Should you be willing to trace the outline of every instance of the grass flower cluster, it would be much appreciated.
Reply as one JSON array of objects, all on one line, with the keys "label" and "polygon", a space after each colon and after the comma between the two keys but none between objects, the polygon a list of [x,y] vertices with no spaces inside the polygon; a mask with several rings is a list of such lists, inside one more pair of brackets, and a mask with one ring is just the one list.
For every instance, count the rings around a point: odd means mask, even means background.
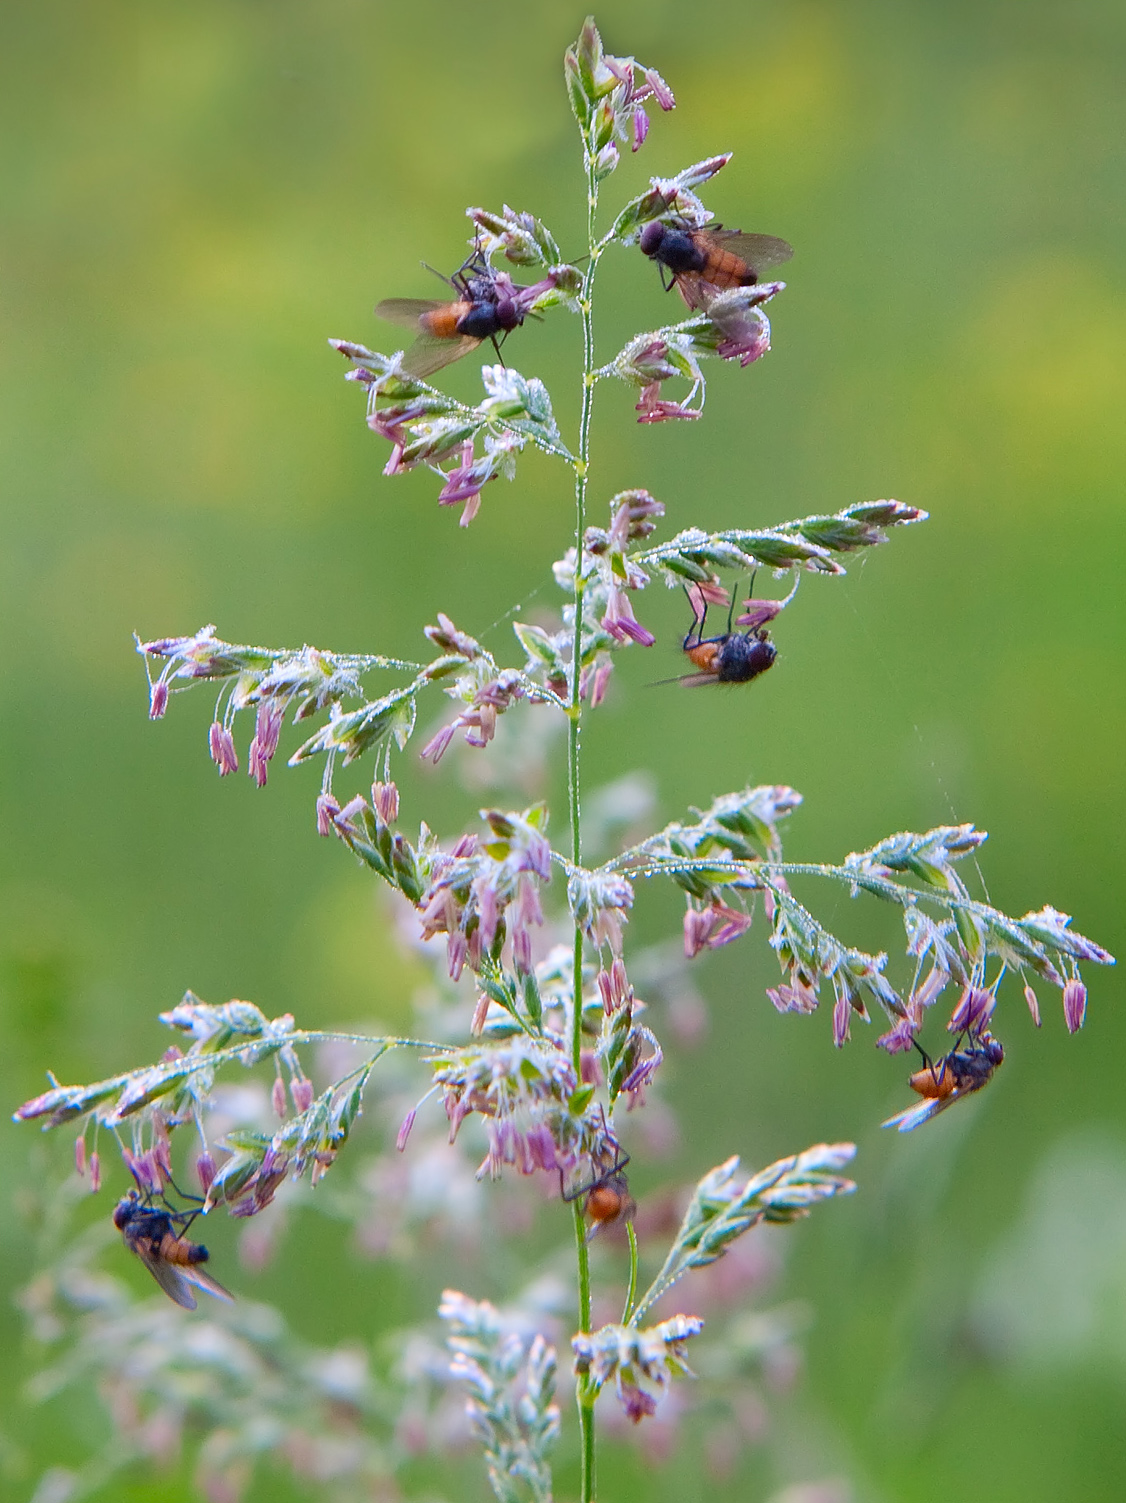
[{"label": "grass flower cluster", "polygon": [[[302,727],[288,765],[316,761],[323,773],[309,832],[338,842],[407,909],[422,940],[435,942],[457,1026],[410,1038],[313,1031],[240,1000],[213,1006],[189,993],[160,1018],[178,1038],[153,1064],[86,1085],[53,1084],[16,1117],[78,1128],[78,1166],[95,1189],[109,1177],[104,1146],[114,1142],[145,1206],[174,1208],[176,1236],[131,1243],[144,1262],[189,1261],[191,1223],[222,1207],[248,1224],[325,1180],[317,1199],[358,1226],[365,1218],[332,1182],[364,1108],[380,1121],[387,1149],[367,1175],[397,1208],[379,1234],[386,1249],[454,1197],[486,1243],[501,1234],[480,1197],[544,1193],[574,1249],[571,1291],[514,1295],[511,1309],[450,1289],[441,1297],[448,1356],[420,1334],[378,1375],[351,1350],[306,1350],[256,1306],[184,1320],[173,1308],[130,1307],[110,1283],[76,1295],[74,1266],[57,1258],[24,1303],[41,1326],[70,1324],[70,1351],[41,1380],[49,1388],[91,1376],[122,1399],[122,1458],[152,1458],[202,1427],[199,1475],[208,1498],[236,1499],[267,1452],[336,1497],[370,1496],[423,1448],[449,1440],[451,1404],[484,1451],[486,1476],[501,1503],[546,1503],[553,1495],[553,1450],[564,1436],[579,1454],[581,1503],[597,1497],[596,1413],[616,1404],[628,1427],[654,1426],[690,1378],[689,1354],[708,1345],[694,1302],[709,1266],[751,1244],[756,1225],[789,1223],[851,1189],[852,1144],[813,1145],[746,1176],[734,1158],[704,1172],[660,1241],[638,1235],[622,1126],[626,1111],[644,1111],[675,1039],[660,1039],[626,935],[643,884],[662,879],[682,893],[684,963],[763,928],[781,971],[767,998],[781,1012],[812,1013],[827,1001],[836,1046],[876,1011],[888,1024],[876,1042],[890,1054],[917,1049],[925,1064],[911,1080],[924,1104],[896,1124],[909,1128],[987,1082],[1003,1053],[993,1035],[1001,993],[1021,993],[1039,1023],[1039,987],[1059,990],[1068,1030],[1081,1026],[1087,998],[1079,967],[1112,959],[1050,906],[1013,918],[973,896],[958,867],[986,838],[970,824],[893,835],[872,848],[826,864],[785,860],[782,832],[802,796],[782,784],[735,789],[594,864],[583,856],[581,731],[594,738],[619,651],[656,642],[643,592],[654,584],[686,589],[694,623],[683,644],[690,680],[741,685],[774,665],[772,638],[803,577],[839,578],[852,558],[926,519],[917,507],[880,498],[785,522],[717,530],[702,516],[665,521],[679,506],[642,488],[600,493],[590,418],[602,382],[631,383],[640,424],[702,419],[708,361],[727,363],[726,379],[758,382],[772,334],[765,309],[786,287],[760,275],[789,258],[785,241],[716,227],[701,192],[731,158],[722,153],[652,182],[601,227],[600,198],[624,151],[638,152],[675,95],[653,67],[607,53],[591,19],[565,57],[566,87],[580,136],[586,248],[579,265],[562,261],[554,234],[530,212],[470,207],[471,247],[444,303],[389,299],[376,311],[413,333],[405,348],[388,353],[333,339],[366,399],[368,428],[390,451],[384,474],[430,469],[440,506],[460,506],[469,568],[489,482],[514,479],[529,444],[569,469],[574,481],[574,517],[557,519],[556,621],[516,621],[510,661],[499,658],[445,614],[420,630],[421,659],[230,644],[213,628],[140,642],[154,720],[197,684],[218,694],[206,742],[221,777],[245,769],[260,789],[291,725]],[[437,689],[453,710],[416,755],[438,765],[456,737],[488,758],[501,715],[554,715],[567,733],[567,808],[491,806],[448,841],[402,807],[394,766],[415,736],[420,701]],[[636,334],[610,360],[595,354],[595,290],[602,257],[621,254],[677,295],[688,316]],[[532,315],[579,319],[582,339],[578,432],[562,436],[547,385],[515,368],[522,324]],[[890,903],[904,919],[904,960],[862,951],[829,929],[810,906],[819,884]],[[610,1230],[624,1234],[629,1261],[619,1320],[595,1320],[611,1291],[595,1289],[589,1243]],[[435,384],[445,366],[489,342],[479,403],[460,403]],[[258,1115],[231,1116],[229,1081],[272,1077]],[[932,1008],[949,1008],[950,1049],[933,1060],[918,1038]],[[371,775],[370,793],[337,794],[335,775],[355,762]],[[774,580],[773,594],[739,603],[739,583],[756,571]],[[76,1497],[105,1480],[108,1452],[65,1493]],[[727,629],[705,636],[708,609],[727,614]],[[463,1157],[466,1136],[486,1149],[476,1165]]]}]

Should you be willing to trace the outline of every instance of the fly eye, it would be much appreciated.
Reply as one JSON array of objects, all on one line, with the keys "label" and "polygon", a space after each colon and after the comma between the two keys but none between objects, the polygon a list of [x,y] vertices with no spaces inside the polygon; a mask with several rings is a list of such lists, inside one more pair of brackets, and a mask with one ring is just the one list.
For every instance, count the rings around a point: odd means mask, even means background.
[{"label": "fly eye", "polygon": [[515,301],[510,298],[500,298],[497,303],[495,311],[497,322],[502,329],[509,330],[514,329],[521,321]]},{"label": "fly eye", "polygon": [[644,226],[639,237],[639,245],[645,255],[652,256],[658,248],[665,235],[665,226],[659,221],[651,221]]}]

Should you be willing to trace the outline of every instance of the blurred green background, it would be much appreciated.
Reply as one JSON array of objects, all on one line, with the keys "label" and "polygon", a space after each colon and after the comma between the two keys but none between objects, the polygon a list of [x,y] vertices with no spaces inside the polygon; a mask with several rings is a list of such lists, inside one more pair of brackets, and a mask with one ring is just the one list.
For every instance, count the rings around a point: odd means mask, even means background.
[{"label": "blurred green background", "polygon": [[[185,633],[213,620],[226,639],[419,655],[419,627],[440,609],[503,653],[508,628],[488,628],[546,577],[571,522],[567,476],[536,455],[487,492],[467,534],[425,474],[382,480],[385,458],[328,335],[390,347],[370,308],[382,295],[434,295],[419,259],[450,269],[463,257],[467,203],[534,209],[578,255],[583,193],[559,61],[583,14],[563,4],[213,3],[71,6],[41,0],[0,10],[2,587],[0,994],[4,1111],[42,1088],[44,1068],[83,1081],[156,1056],[167,1041],[154,1016],[189,986],[213,1002],[240,995],[314,1026],[402,1016],[394,959],[364,874],[311,829],[318,770],[276,768],[267,791],[216,776],[206,757],[207,693],[179,698],[153,727],[130,634]],[[583,743],[590,785],[651,766],[662,820],[747,781],[790,782],[806,795],[787,842],[794,858],[835,860],[895,830],[970,819],[991,832],[980,862],[993,902],[1017,914],[1051,901],[1111,950],[1122,951],[1126,390],[1126,11],[1114,2],[782,0],[768,7],[611,0],[597,14],[607,48],[661,68],[679,104],[604,190],[606,205],[716,149],[737,152],[708,198],[721,221],[785,236],[796,246],[768,360],[746,371],[715,369],[703,422],[638,428],[625,389],[601,391],[594,432],[594,515],[620,486],[647,485],[679,526],[758,525],[890,494],[932,513],[837,580],[808,579],[779,629],[780,665],[752,690],[728,694],[645,687],[679,669],[684,600],[652,590],[639,605],[659,645],[626,654]],[[1117,972],[1091,969],[1088,1026],[1068,1039],[1054,993],[1038,1035],[1013,987],[996,1020],[1008,1062],[986,1094],[909,1139],[879,1132],[881,1118],[907,1103],[903,1063],[879,1055],[862,1026],[843,1054],[832,1050],[828,1016],[777,1017],[762,991],[777,971],[759,930],[695,972],[710,1000],[710,1037],[667,1068],[667,1094],[682,1117],[677,1173],[693,1177],[732,1151],[757,1164],[822,1138],[857,1140],[859,1193],[792,1233],[786,1291],[813,1304],[805,1380],[755,1473],[718,1486],[683,1465],[606,1460],[605,1497],[757,1498],[789,1480],[844,1475],[860,1500],[1119,1500],[1126,1494],[1126,1031]],[[439,1286],[357,1261],[335,1229],[307,1216],[257,1286],[308,1339],[330,1341],[426,1314]],[[32,1410],[18,1397],[36,1359],[7,1298],[0,1306],[0,1488],[24,1500],[44,1465],[78,1459],[101,1435],[94,1405]],[[671,315],[652,268],[633,252],[604,262],[599,353]],[[574,425],[579,324],[561,313],[518,333],[505,355],[551,385],[561,423]],[[397,764],[406,823],[463,829],[480,800],[452,775],[421,777],[413,749]],[[44,1174],[64,1175],[71,1147],[5,1124],[0,1149],[5,1198]],[[829,890],[807,896],[855,944],[900,946],[893,916]],[[3,1288],[29,1277],[32,1245],[18,1215],[0,1218]],[[643,892],[632,928],[636,942],[677,930],[679,903]],[[113,1487],[106,1496],[189,1499],[188,1472]],[[449,375],[459,395],[476,388],[470,360]],[[285,1484],[262,1480],[252,1497],[288,1498]]]}]

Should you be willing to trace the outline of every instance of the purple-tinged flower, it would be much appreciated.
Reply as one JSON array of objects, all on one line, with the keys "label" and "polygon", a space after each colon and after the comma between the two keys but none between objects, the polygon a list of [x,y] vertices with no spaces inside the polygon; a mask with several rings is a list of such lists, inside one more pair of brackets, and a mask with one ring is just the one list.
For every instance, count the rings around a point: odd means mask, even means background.
[{"label": "purple-tinged flower", "polygon": [[238,770],[238,758],[232,734],[220,721],[214,721],[209,730],[209,750],[211,758],[218,767],[221,776],[225,776]]},{"label": "purple-tinged flower", "polygon": [[[277,1190],[286,1177],[289,1167],[289,1155],[275,1149],[272,1144],[267,1149],[260,1168],[254,1182],[254,1204],[256,1212],[263,1209],[272,1201]],[[316,1175],[318,1166],[314,1165],[313,1174]]]},{"label": "purple-tinged flower", "polygon": [[807,980],[794,971],[790,983],[784,983],[775,988],[767,988],[767,995],[780,1013],[793,1012],[804,1014],[812,1013],[818,1005],[818,998],[816,992]]},{"label": "purple-tinged flower", "polygon": [[149,717],[154,720],[162,718],[166,711],[169,694],[168,686],[165,678],[160,678],[150,686],[150,702]]},{"label": "purple-tinged flower", "polygon": [[602,60],[606,69],[618,82],[623,88],[624,93],[620,97],[620,103],[628,105],[634,97],[633,79],[634,64],[632,59],[621,59],[608,54],[603,56]]},{"label": "purple-tinged flower", "polygon": [[437,612],[437,625],[427,625],[424,629],[424,635],[444,653],[461,656],[468,661],[474,660],[482,655],[480,644],[468,634],[460,631],[445,613]]},{"label": "purple-tinged flower", "polygon": [[281,729],[283,722],[283,708],[271,701],[259,703],[256,719],[256,738],[260,757],[267,762],[272,759],[277,749]]},{"label": "purple-tinged flower", "polygon": [[698,910],[690,906],[686,911],[684,922],[685,953],[687,958],[693,958],[703,948],[719,948],[738,938],[751,926],[752,919],[750,914],[740,909],[735,909],[715,899],[707,909]]},{"label": "purple-tinged flower", "polygon": [[213,1157],[209,1152],[205,1151],[197,1156],[195,1163],[196,1177],[205,1196],[207,1195],[215,1178],[217,1167]]},{"label": "purple-tinged flower", "polygon": [[494,738],[498,714],[508,709],[512,703],[525,698],[525,691],[516,670],[506,670],[495,679],[481,687],[474,696],[471,706],[440,732],[423,750],[422,757],[432,756],[436,764],[458,730],[463,730],[466,744],[483,749]]},{"label": "purple-tinged flower", "polygon": [[86,1164],[86,1144],[84,1135],[80,1135],[76,1140],[75,1145],[75,1167],[78,1175],[84,1177]]},{"label": "purple-tinged flower", "polygon": [[459,979],[468,955],[468,944],[465,934],[459,929],[455,929],[447,935],[447,965],[450,978],[455,981]]},{"label": "purple-tinged flower", "polygon": [[459,907],[455,897],[448,887],[439,886],[430,890],[424,895],[425,901],[419,905],[419,918],[422,925],[422,939],[427,940],[440,933],[448,933],[459,926]]},{"label": "purple-tinged flower", "polygon": [[610,975],[605,970],[600,970],[597,977],[597,983],[602,997],[604,1013],[609,1016],[615,1009],[612,984]]},{"label": "purple-tinged flower", "polygon": [[660,383],[683,373],[679,365],[670,360],[670,346],[666,339],[654,338],[634,349],[631,345],[623,366],[623,374],[627,374],[645,387],[647,392],[655,385],[659,388]]},{"label": "purple-tinged flower", "polygon": [[260,788],[267,784],[268,764],[276,752],[283,719],[283,711],[274,701],[263,701],[258,706],[255,736],[251,743],[248,755],[248,772]]},{"label": "purple-tinged flower", "polygon": [[480,504],[480,493],[484,484],[495,476],[488,472],[488,461],[474,462],[474,441],[468,440],[462,445],[461,463],[446,473],[446,481],[438,497],[439,504],[447,506],[465,502],[459,525],[467,527],[477,514]]},{"label": "purple-tinged flower", "polygon": [[631,1006],[634,998],[634,990],[629,981],[624,963],[620,957],[615,957],[609,970],[601,969],[598,974],[597,982],[602,996],[605,1014],[611,1015],[627,1006]]},{"label": "purple-tinged flower", "polygon": [[[522,318],[532,311],[538,300],[548,293],[554,292],[557,286],[568,291],[574,291],[575,268],[564,267],[550,271],[538,282],[527,287],[517,286],[509,282],[510,294],[519,314]],[[504,273],[500,273],[497,281],[508,280]]]},{"label": "purple-tinged flower", "polygon": [[749,627],[753,632],[763,628],[776,618],[786,604],[783,600],[748,600],[745,604],[746,608],[742,614],[736,618],[736,625]]},{"label": "purple-tinged flower", "polygon": [[892,1029],[877,1039],[876,1046],[885,1050],[890,1054],[905,1052],[913,1047],[917,1025],[909,1016],[898,1020]]},{"label": "purple-tinged flower", "polygon": [[966,986],[947,1026],[948,1031],[958,1033],[965,1031],[976,1037],[992,1015],[996,1002],[996,997],[993,990],[971,986]]},{"label": "purple-tinged flower", "polygon": [[643,646],[654,645],[656,637],[637,622],[625,591],[614,585],[609,592],[607,608],[601,620],[602,627],[620,642],[631,640]]},{"label": "purple-tinged flower", "polygon": [[612,1380],[624,1410],[635,1423],[654,1413],[674,1374],[691,1374],[684,1357],[687,1340],[702,1331],[704,1322],[697,1317],[678,1314],[655,1326],[640,1329],[630,1326],[605,1326],[593,1333],[581,1333],[572,1339],[575,1371],[596,1394]]},{"label": "purple-tinged flower", "polygon": [[493,874],[483,874],[474,882],[474,892],[476,897],[479,921],[478,927],[483,950],[491,951],[494,942],[500,911],[499,900],[495,882],[490,879]]},{"label": "purple-tinged flower", "polygon": [[559,1158],[554,1138],[545,1124],[536,1124],[529,1128],[525,1136],[529,1156],[534,1165],[545,1171],[551,1172],[559,1167]]},{"label": "purple-tinged flower", "polygon": [[333,826],[337,833],[345,831],[352,822],[367,806],[366,801],[362,795],[357,794],[341,809],[336,813],[333,819]]},{"label": "purple-tinged flower", "polygon": [[657,71],[651,68],[644,68],[644,77],[649,90],[655,98],[662,111],[668,112],[675,108],[675,98],[673,92]]},{"label": "purple-tinged flower", "polygon": [[708,307],[709,317],[721,336],[714,353],[726,360],[738,359],[742,368],[764,356],[770,350],[770,325],[765,316],[754,307],[728,309]]},{"label": "purple-tinged flower", "polygon": [[337,800],[331,793],[321,792],[316,801],[316,826],[318,835],[325,837],[335,833],[335,820],[341,811]]},{"label": "purple-tinged flower", "polygon": [[367,419],[367,424],[371,430],[391,443],[398,452],[398,458],[401,459],[403,449],[409,440],[403,430],[415,422],[427,416],[433,409],[433,401],[422,398],[407,403],[391,406],[371,412]]},{"label": "purple-tinged flower", "polygon": [[607,660],[598,664],[590,678],[590,704],[592,708],[597,707],[603,700],[613,668],[612,661]]},{"label": "purple-tinged flower", "polygon": [[89,1164],[91,1188],[91,1193],[97,1193],[101,1186],[101,1180],[100,1157],[96,1150],[89,1155]]},{"label": "purple-tinged flower", "polygon": [[520,1174],[529,1175],[539,1171],[553,1172],[559,1167],[554,1139],[545,1124],[533,1122],[521,1130],[512,1116],[499,1118],[487,1118],[485,1124],[489,1145],[489,1152],[478,1174],[488,1173],[492,1179],[498,1177],[502,1164],[511,1164]]},{"label": "purple-tinged flower", "polygon": [[847,995],[839,995],[836,1000],[833,1011],[833,1036],[834,1044],[840,1049],[849,1038],[852,1008]]},{"label": "purple-tinged flower", "polygon": [[1066,983],[1063,990],[1063,1004],[1065,1020],[1069,1033],[1075,1034],[1084,1024],[1087,1000],[1087,989],[1078,977],[1072,977]]},{"label": "purple-tinged flower", "polygon": [[693,958],[706,946],[711,930],[711,920],[709,912],[689,906],[685,912],[683,924],[684,932],[684,950],[687,959]]},{"label": "purple-tinged flower", "polygon": [[162,1191],[167,1180],[162,1174],[163,1166],[157,1159],[154,1149],[150,1149],[141,1154],[135,1155],[127,1149],[122,1150],[125,1163],[142,1194],[149,1196],[158,1194]]},{"label": "purple-tinged flower", "polygon": [[623,1380],[618,1386],[618,1396],[624,1412],[631,1423],[638,1424],[645,1418],[655,1414],[657,1407],[657,1399],[632,1383]]},{"label": "purple-tinged flower", "polygon": [[1024,996],[1030,1012],[1036,1027],[1041,1027],[1041,1017],[1037,995],[1031,985],[1026,984],[1024,988]]},{"label": "purple-tinged flower", "polygon": [[628,920],[628,910],[632,907],[634,896],[632,884],[620,874],[574,871],[568,881],[568,901],[574,919],[598,945],[608,944],[614,956],[620,956],[622,947],[622,927]]},{"label": "purple-tinged flower", "polygon": [[[470,1046],[427,1060],[433,1066],[435,1085],[441,1089],[452,1142],[465,1116],[474,1111],[486,1118],[509,1119],[517,1112],[528,1125],[546,1122],[561,1110],[566,1114],[569,1130],[586,1130],[586,1119],[571,1118],[567,1106],[578,1082],[568,1055],[548,1042],[516,1037],[501,1045],[483,1044]],[[591,1125],[602,1131],[601,1113]],[[580,1141],[577,1151],[584,1151],[589,1145]],[[489,999],[482,993],[486,1009]]]},{"label": "purple-tinged flower", "polygon": [[[478,995],[470,1026],[471,1037],[479,1037],[483,1034],[486,1024],[489,1005],[489,996],[483,992]],[[456,1130],[456,1126],[451,1126],[451,1141]]]},{"label": "purple-tinged flower", "polygon": [[751,914],[741,909],[736,909],[716,900],[711,907],[712,931],[707,941],[709,948],[717,948],[727,945],[739,937],[750,928],[752,921]]},{"label": "purple-tinged flower", "polygon": [[695,614],[702,618],[706,606],[711,605],[726,607],[729,603],[729,596],[727,591],[717,579],[695,582],[688,587],[687,593]]},{"label": "purple-tinged flower", "polygon": [[935,1002],[949,981],[949,975],[938,966],[934,966],[910,996],[908,1004],[913,1016],[921,1019],[924,1010]]},{"label": "purple-tinged flower", "polygon": [[465,732],[464,737],[466,744],[483,749],[491,742],[495,735],[497,719],[497,706],[486,702],[470,713],[459,717]]},{"label": "purple-tinged flower", "polygon": [[650,126],[649,118],[646,111],[639,105],[632,113],[632,137],[631,150],[636,153],[643,144],[648,134]]},{"label": "purple-tinged flower", "polygon": [[397,821],[399,810],[399,794],[396,784],[392,781],[385,782],[375,781],[372,788],[372,804],[380,818],[388,825]]},{"label": "purple-tinged flower", "polygon": [[169,1134],[163,1118],[159,1112],[154,1114],[152,1121],[154,1139],[150,1152],[158,1175],[164,1184],[172,1180],[172,1171]]},{"label": "purple-tinged flower", "polygon": [[513,934],[513,968],[517,975],[531,975],[532,969],[532,936],[528,929],[518,929]]},{"label": "purple-tinged flower", "polygon": [[417,1108],[412,1108],[405,1117],[399,1129],[396,1139],[396,1148],[400,1153],[404,1151],[416,1119]]},{"label": "purple-tinged flower", "polygon": [[422,749],[420,753],[420,760],[430,760],[436,766],[453,740],[458,725],[456,721],[442,728]]},{"label": "purple-tinged flower", "polygon": [[276,1075],[271,1092],[271,1101],[273,1109],[279,1119],[284,1119],[287,1111],[287,1102],[285,1086],[281,1076]]},{"label": "purple-tinged flower", "polygon": [[648,537],[655,529],[655,524],[650,518],[664,516],[665,507],[643,488],[620,493],[612,499],[611,504],[619,503],[613,511],[609,532],[593,527],[587,529],[584,539],[584,549],[599,556],[608,552],[615,554],[624,554],[629,542]]},{"label": "purple-tinged flower", "polygon": [[290,1091],[295,1111],[299,1114],[305,1113],[312,1104],[314,1095],[312,1082],[305,1077],[301,1076],[290,1081]]},{"label": "purple-tinged flower", "polygon": [[655,423],[680,419],[697,419],[701,414],[700,409],[687,407],[686,405],[672,401],[660,399],[660,382],[653,382],[644,388],[635,409],[641,415],[638,419],[638,423]]},{"label": "purple-tinged flower", "polygon": [[643,1100],[643,1089],[651,1083],[663,1061],[663,1052],[657,1040],[650,1030],[640,1028],[635,1031],[652,1047],[653,1053],[638,1061],[623,1081],[620,1089],[630,1097],[630,1109]]}]

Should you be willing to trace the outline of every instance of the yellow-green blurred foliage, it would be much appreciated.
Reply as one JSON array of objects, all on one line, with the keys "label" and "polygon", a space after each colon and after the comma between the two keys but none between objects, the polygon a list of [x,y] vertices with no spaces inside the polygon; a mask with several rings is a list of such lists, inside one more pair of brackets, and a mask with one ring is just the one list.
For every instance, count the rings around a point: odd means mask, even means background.
[{"label": "yellow-green blurred foliage", "polygon": [[[211,620],[228,639],[418,655],[420,626],[440,608],[503,653],[507,629],[489,627],[545,577],[571,523],[567,476],[537,455],[487,492],[467,534],[424,475],[382,480],[385,457],[327,336],[389,344],[370,311],[380,296],[429,294],[420,258],[448,270],[464,255],[465,205],[510,203],[539,213],[578,255],[583,194],[559,61],[583,14],[565,5],[207,0],[90,6],[16,0],[0,13],[0,440],[3,478],[0,952],[1,1096],[10,1106],[41,1088],[44,1068],[81,1080],[154,1057],[166,1044],[154,1017],[189,985],[212,1002],[239,995],[312,1025],[399,1018],[417,981],[386,936],[370,879],[313,832],[314,769],[219,781],[206,757],[206,692],[182,698],[153,726],[130,636],[188,632]],[[731,695],[644,687],[678,670],[683,599],[652,590],[644,606],[659,645],[624,655],[607,704],[584,734],[589,784],[652,766],[663,819],[749,780],[792,782],[807,799],[788,836],[792,856],[834,860],[895,830],[969,819],[992,832],[980,862],[994,903],[1017,914],[1051,901],[1112,950],[1123,949],[1123,482],[1126,477],[1126,12],[1111,0],[776,0],[772,5],[611,1],[597,15],[608,48],[659,66],[679,101],[604,192],[607,204],[707,153],[737,152],[708,198],[722,222],[785,236],[796,246],[768,360],[746,371],[716,369],[701,423],[637,428],[625,389],[600,390],[594,435],[594,511],[621,485],[645,485],[668,504],[669,525],[755,525],[891,494],[933,515],[835,580],[808,579],[779,629],[780,662],[765,681]],[[906,1141],[879,1132],[881,1117],[906,1104],[903,1063],[877,1054],[865,1029],[838,1055],[826,1015],[778,1018],[763,994],[774,964],[759,931],[698,969],[711,1006],[711,1042],[666,1070],[685,1133],[677,1171],[694,1176],[736,1150],[755,1164],[822,1138],[858,1140],[860,1193],[793,1233],[790,1287],[815,1307],[805,1385],[778,1438],[776,1482],[846,1474],[863,1500],[1111,1503],[1125,1495],[1126,1121],[1119,975],[1092,972],[1088,1027],[1069,1040],[1053,994],[1037,1035],[1014,988],[997,1015],[1008,1060],[989,1092]],[[311,1340],[366,1334],[430,1310],[438,1291],[354,1258],[335,1229],[307,1216],[257,1287]],[[97,1412],[21,1408],[30,1362],[8,1303],[0,1304],[0,1490],[25,1499],[40,1469],[101,1443]],[[670,315],[654,270],[632,251],[604,262],[599,352]],[[574,422],[578,323],[561,313],[516,334],[505,355],[552,385],[561,423]],[[758,1480],[702,1481],[674,1461],[658,1471],[606,1459],[607,1498],[760,1497]],[[399,764],[405,822],[462,829],[480,801],[449,776],[421,778],[413,750]],[[856,944],[898,944],[890,916],[826,891],[820,911]],[[0,1153],[9,1192],[43,1172],[33,1129],[4,1127]],[[9,1209],[0,1226],[4,1286],[29,1276],[29,1241]],[[643,892],[632,931],[649,941],[679,922],[675,902]],[[176,1473],[114,1496],[188,1498]],[[477,381],[469,360],[449,375],[459,393]],[[60,1141],[47,1160],[61,1176],[70,1148]]]}]

